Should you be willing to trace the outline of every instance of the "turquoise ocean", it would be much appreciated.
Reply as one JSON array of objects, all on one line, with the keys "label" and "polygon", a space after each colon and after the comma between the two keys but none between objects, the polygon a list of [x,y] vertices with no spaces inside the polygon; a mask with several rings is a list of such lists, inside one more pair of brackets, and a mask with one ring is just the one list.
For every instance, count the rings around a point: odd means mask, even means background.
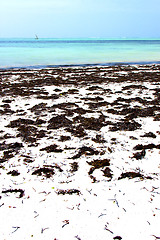
[{"label": "turquoise ocean", "polygon": [[160,39],[155,40],[155,39],[105,39],[44,39],[46,38],[38,39],[4,39],[0,38],[0,68],[24,67],[35,68],[58,66],[69,65],[108,65],[128,63],[138,63],[142,64],[151,63],[160,63]]}]

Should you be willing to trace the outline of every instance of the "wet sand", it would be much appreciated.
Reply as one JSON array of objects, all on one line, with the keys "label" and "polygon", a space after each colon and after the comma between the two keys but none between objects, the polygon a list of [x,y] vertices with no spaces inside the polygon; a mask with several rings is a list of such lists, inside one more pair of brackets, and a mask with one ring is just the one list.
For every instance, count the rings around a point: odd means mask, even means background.
[{"label": "wet sand", "polygon": [[0,113],[1,124],[0,135],[0,183],[1,187],[0,200],[0,213],[3,217],[0,221],[2,239],[52,239],[65,240],[79,239],[83,240],[94,239],[139,239],[144,240],[155,239],[160,236],[158,224],[160,220],[160,137],[160,65],[123,65],[125,66],[83,67],[72,67],[39,69],[14,69],[0,70],[0,79],[1,83],[0,92],[1,96]]}]

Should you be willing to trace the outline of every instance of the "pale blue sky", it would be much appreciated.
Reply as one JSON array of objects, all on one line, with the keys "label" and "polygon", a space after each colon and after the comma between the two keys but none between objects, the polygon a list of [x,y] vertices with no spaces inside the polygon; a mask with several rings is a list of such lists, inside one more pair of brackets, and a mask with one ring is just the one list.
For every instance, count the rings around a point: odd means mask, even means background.
[{"label": "pale blue sky", "polygon": [[48,37],[55,38],[86,38],[90,37],[113,38],[125,37],[148,38],[146,37],[155,38],[160,38],[160,0],[0,0],[0,37],[34,37],[36,33],[39,37],[48,38]]}]

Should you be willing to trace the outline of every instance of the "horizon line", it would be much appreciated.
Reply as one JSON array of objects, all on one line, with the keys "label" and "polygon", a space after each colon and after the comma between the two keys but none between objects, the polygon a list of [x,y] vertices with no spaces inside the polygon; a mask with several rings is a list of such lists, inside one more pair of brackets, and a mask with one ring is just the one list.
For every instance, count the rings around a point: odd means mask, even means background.
[{"label": "horizon line", "polygon": [[[160,37],[41,37],[39,35],[37,40],[44,39],[71,39],[76,40],[81,39],[81,40],[85,39],[106,40],[160,40]],[[0,37],[0,39],[35,39],[35,36],[31,37]]]}]

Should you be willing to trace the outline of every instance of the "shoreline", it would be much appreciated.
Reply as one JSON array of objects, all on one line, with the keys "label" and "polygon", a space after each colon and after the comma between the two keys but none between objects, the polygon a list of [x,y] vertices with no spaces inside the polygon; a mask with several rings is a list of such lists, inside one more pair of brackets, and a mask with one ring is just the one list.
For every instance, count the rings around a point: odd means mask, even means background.
[{"label": "shoreline", "polygon": [[27,239],[86,240],[97,240],[130,239],[153,240],[160,237],[159,225],[160,217],[159,209],[160,195],[160,164],[159,160],[160,152],[160,64],[138,65],[129,65],[70,67],[62,67],[38,69],[10,69],[0,70],[0,92],[1,96],[0,103],[1,128],[0,133],[0,213],[2,217],[0,221],[2,239],[8,240]]},{"label": "shoreline", "polygon": [[127,66],[138,65],[136,66],[143,65],[145,66],[150,65],[159,65],[160,63],[160,61],[145,61],[137,62],[139,61],[134,61],[132,62],[114,62],[100,63],[96,63],[88,64],[90,63],[78,64],[66,64],[58,65],[60,64],[52,65],[40,65],[18,66],[12,66],[0,67],[0,70],[6,70],[27,69],[33,70],[35,69],[39,70],[38,69],[57,68],[61,68],[78,67],[96,67],[119,66]]}]

